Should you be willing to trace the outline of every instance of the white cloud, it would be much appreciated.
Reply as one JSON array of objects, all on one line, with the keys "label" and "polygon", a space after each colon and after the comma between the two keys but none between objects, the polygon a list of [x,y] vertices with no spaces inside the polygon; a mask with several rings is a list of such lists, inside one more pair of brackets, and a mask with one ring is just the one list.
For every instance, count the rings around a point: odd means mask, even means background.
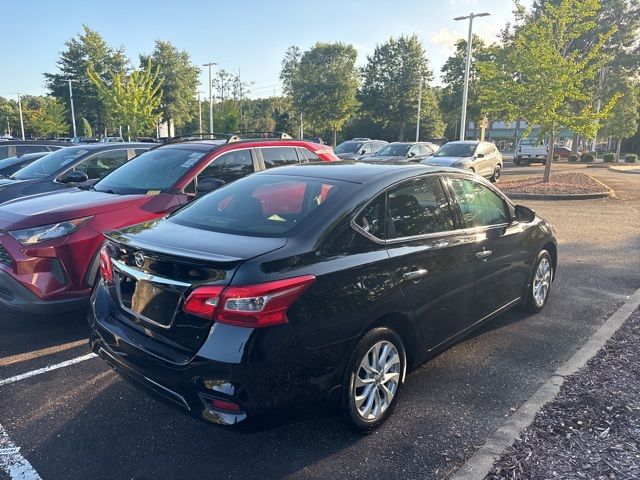
[{"label": "white cloud", "polygon": [[464,37],[462,33],[450,29],[446,27],[442,27],[437,31],[431,34],[429,38],[429,43],[436,45],[441,46],[452,52],[455,50],[455,42],[459,39]]}]

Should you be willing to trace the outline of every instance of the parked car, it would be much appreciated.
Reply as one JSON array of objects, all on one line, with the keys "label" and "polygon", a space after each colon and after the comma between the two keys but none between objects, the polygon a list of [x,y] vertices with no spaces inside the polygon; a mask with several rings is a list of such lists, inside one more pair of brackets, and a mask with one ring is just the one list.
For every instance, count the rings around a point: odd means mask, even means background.
[{"label": "parked car", "polygon": [[[559,146],[554,146],[554,151],[553,149],[554,156],[557,155],[561,158],[568,158],[572,153],[571,149],[567,147]],[[547,163],[546,162],[546,158],[544,161],[543,159],[543,164]]]},{"label": "parked car", "polygon": [[369,162],[419,162],[432,156],[438,150],[438,146],[427,142],[393,142],[384,146],[372,155],[363,156],[361,160]]},{"label": "parked car", "polygon": [[46,155],[51,152],[46,151],[44,152],[32,153],[23,155],[19,157],[10,157],[0,160],[0,179],[8,177],[19,170],[25,167],[36,160]]},{"label": "parked car", "polygon": [[544,164],[549,150],[549,145],[543,141],[537,138],[524,137],[519,141],[514,157],[514,163],[518,165],[524,162],[528,162],[529,163],[535,160],[541,160]]},{"label": "parked car", "polygon": [[[98,251],[104,239],[102,232],[161,217],[199,195],[258,170],[283,165],[337,160],[328,147],[299,140],[255,140],[241,141],[236,135],[222,140],[194,140],[160,146],[138,156],[98,182],[89,190],[74,188],[52,194],[39,195],[0,205],[0,306],[23,312],[50,314],[54,312],[85,308],[98,271]],[[101,144],[83,147],[113,151],[128,144]],[[146,150],[150,144],[142,144]]]},{"label": "parked car", "polygon": [[24,141],[20,140],[9,140],[7,141],[3,141],[0,145],[0,160],[11,157],[20,157],[29,153],[46,152],[50,152],[58,150],[69,145],[65,142],[43,140],[43,141],[28,140]]},{"label": "parked car", "polygon": [[123,143],[124,141],[123,137],[117,136],[105,136],[107,137],[103,137],[98,141],[101,143]]},{"label": "parked car", "polygon": [[554,228],[525,206],[515,206],[487,181],[467,172],[427,166],[336,162],[332,164],[288,167],[257,173],[210,193],[170,216],[106,234],[108,239],[101,252],[101,279],[92,296],[89,318],[92,349],[125,377],[199,417],[228,426],[278,410],[288,412],[317,398],[340,398],[343,418],[354,430],[369,431],[386,420],[394,408],[407,373],[498,314],[519,305],[535,313],[546,305],[557,262]]},{"label": "parked car", "polygon": [[456,141],[447,143],[440,148],[433,157],[422,162],[428,165],[443,166],[462,169],[474,172],[484,177],[488,178],[493,182],[497,182],[500,178],[503,165],[502,156],[493,143],[477,141]]},{"label": "parked car", "polygon": [[137,155],[150,148],[149,144],[126,143],[128,144],[93,144],[67,147],[40,158],[14,173],[7,179],[0,180],[0,204],[26,196],[65,189],[79,186],[88,187]]},{"label": "parked car", "polygon": [[383,147],[389,143],[381,140],[372,140],[368,138],[355,138],[344,142],[335,147],[334,152],[341,160],[358,160],[368,155],[371,155],[377,152]]},{"label": "parked car", "polygon": [[92,143],[98,143],[99,139],[94,137],[78,136],[74,137],[73,137],[68,141],[71,143],[81,144]]}]

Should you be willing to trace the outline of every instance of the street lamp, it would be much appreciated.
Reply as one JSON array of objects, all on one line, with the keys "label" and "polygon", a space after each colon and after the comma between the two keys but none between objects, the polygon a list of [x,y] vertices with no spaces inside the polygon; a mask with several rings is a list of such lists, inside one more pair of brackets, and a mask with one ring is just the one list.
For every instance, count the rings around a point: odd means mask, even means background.
[{"label": "street lamp", "polygon": [[471,13],[467,16],[454,17],[454,20],[459,21],[468,19],[469,23],[467,47],[466,62],[464,79],[462,107],[461,117],[460,140],[465,140],[466,126],[466,115],[468,92],[468,87],[470,70],[472,47],[472,27],[474,18],[479,17],[489,16],[491,13],[484,12],[477,14]]},{"label": "street lamp", "polygon": [[419,94],[417,110],[417,115],[416,136],[416,141],[417,143],[419,141],[420,129],[421,103],[422,95],[423,78],[422,74],[420,77],[419,86]]},{"label": "street lamp", "polygon": [[201,94],[205,93],[206,92],[198,91],[198,97],[199,117],[199,132],[202,132],[202,117],[201,98]]},{"label": "street lamp", "polygon": [[18,91],[16,94],[18,97],[19,112],[21,128],[21,133],[22,139],[24,142],[25,138],[24,128],[23,115],[21,105],[21,95]]},{"label": "street lamp", "polygon": [[202,65],[208,67],[209,99],[209,133],[213,133],[213,113],[212,92],[212,88],[211,67],[218,64],[214,62],[210,62]]},{"label": "street lamp", "polygon": [[68,81],[70,100],[70,105],[72,121],[73,132],[73,136],[76,137],[77,136],[76,129],[76,125],[74,109],[73,95],[72,88],[72,79],[68,78],[69,79],[65,79]]}]

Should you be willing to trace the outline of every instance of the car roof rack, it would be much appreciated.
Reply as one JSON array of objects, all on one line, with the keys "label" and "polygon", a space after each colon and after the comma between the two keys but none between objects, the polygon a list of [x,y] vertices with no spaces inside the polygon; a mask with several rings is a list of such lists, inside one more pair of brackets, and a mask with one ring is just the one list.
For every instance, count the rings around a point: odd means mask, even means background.
[{"label": "car roof rack", "polygon": [[294,139],[290,135],[285,132],[271,131],[243,131],[239,132],[234,132],[234,134],[243,140],[257,140],[288,139]]},{"label": "car roof rack", "polygon": [[196,132],[170,137],[165,143],[178,143],[187,141],[202,140],[225,140],[227,144],[237,142],[241,140],[239,136],[235,134],[224,133],[210,132]]}]

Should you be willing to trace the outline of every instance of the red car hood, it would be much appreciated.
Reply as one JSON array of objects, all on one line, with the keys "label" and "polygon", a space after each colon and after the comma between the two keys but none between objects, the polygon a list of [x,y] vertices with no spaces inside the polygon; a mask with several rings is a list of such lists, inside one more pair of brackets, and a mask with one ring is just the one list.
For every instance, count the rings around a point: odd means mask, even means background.
[{"label": "red car hood", "polygon": [[134,206],[143,202],[147,197],[143,195],[121,195],[111,194],[89,190],[72,189],[67,191],[48,193],[11,201],[0,206],[0,230],[14,230],[55,223],[68,220],[90,216],[106,212]]}]

